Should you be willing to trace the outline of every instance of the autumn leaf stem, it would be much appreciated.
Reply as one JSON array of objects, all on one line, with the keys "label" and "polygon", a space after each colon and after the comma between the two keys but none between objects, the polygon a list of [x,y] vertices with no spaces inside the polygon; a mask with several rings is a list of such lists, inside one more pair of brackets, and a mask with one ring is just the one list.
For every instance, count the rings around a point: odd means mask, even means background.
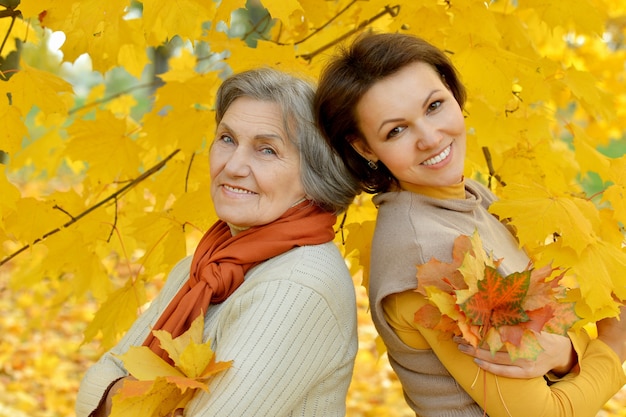
[{"label": "autumn leaf stem", "polygon": [[70,216],[71,220],[60,226],[46,233],[41,237],[15,251],[0,261],[0,267],[12,259],[29,248],[68,227],[72,225],[90,213],[113,200],[117,201],[118,198],[137,185],[161,169],[173,157],[180,151],[180,149],[176,149],[166,157],[139,176],[120,189],[87,209],[76,216],[73,216],[64,210],[57,206],[53,206],[56,208]]},{"label": "autumn leaf stem", "polygon": [[[167,235],[170,232],[166,231],[158,238],[146,253],[144,256],[137,273],[137,277],[139,277],[139,273],[145,268],[145,264],[153,252]],[[121,236],[120,238],[120,243],[121,241]]]},{"label": "autumn leaf stem", "polygon": [[502,402],[503,405],[506,412],[509,417],[513,417],[507,406],[500,389],[498,377],[497,375],[494,375],[495,382],[499,397]]},{"label": "autumn leaf stem", "polygon": [[188,167],[186,173],[185,179],[184,192],[187,193],[188,191],[188,183],[191,170],[192,166],[196,153],[194,152],[193,152],[190,158],[190,163],[189,161]]},{"label": "autumn leaf stem", "polygon": [[362,22],[355,28],[347,32],[341,36],[312,52],[308,54],[298,55],[297,57],[305,60],[310,62],[313,58],[327,49],[332,47],[340,43],[345,39],[354,34],[362,30],[369,25],[382,17],[387,14],[395,18],[399,13],[400,9],[400,5],[396,5],[394,6],[386,6],[384,11],[380,12],[374,16]]},{"label": "autumn leaf stem", "polygon": [[595,198],[600,196],[604,193],[605,189],[603,189],[593,194],[587,198],[588,201],[592,201]]},{"label": "autumn leaf stem", "polygon": [[263,18],[258,21],[248,32],[243,35],[242,40],[246,40],[251,34],[256,33],[262,34],[264,31],[264,29],[259,29],[262,24],[267,24],[268,21],[271,22],[271,16],[268,12]]},{"label": "autumn leaf stem", "polygon": [[488,398],[487,393],[487,373],[485,370],[483,373],[483,417],[487,417],[487,411],[486,413],[487,406],[487,402]]},{"label": "autumn leaf stem", "polygon": [[59,210],[65,214],[73,220],[74,218],[70,213],[61,207],[55,204],[53,207],[53,209]]},{"label": "autumn leaf stem", "polygon": [[339,226],[339,230],[334,233],[336,233],[341,232],[342,244],[344,246],[345,246],[345,242],[344,229],[345,223],[347,219],[347,209],[343,214],[341,222]]},{"label": "autumn leaf stem", "polygon": [[[112,238],[113,233],[116,233],[123,253],[125,263],[129,273],[131,282],[135,284],[141,270],[140,268],[137,273],[133,273],[133,270],[130,258],[127,251],[122,237],[116,224],[117,222],[117,208],[116,206],[115,222],[112,226],[108,241],[109,243],[111,236]],[[137,305],[141,304],[137,299]],[[117,206],[117,197],[115,200]]]},{"label": "autumn leaf stem", "polygon": [[[114,220],[112,225],[111,230],[107,239],[107,243],[110,243],[111,238],[113,234],[117,229],[118,213],[118,199],[116,196],[114,199],[115,208],[114,213]],[[123,248],[123,243],[122,246]]]}]

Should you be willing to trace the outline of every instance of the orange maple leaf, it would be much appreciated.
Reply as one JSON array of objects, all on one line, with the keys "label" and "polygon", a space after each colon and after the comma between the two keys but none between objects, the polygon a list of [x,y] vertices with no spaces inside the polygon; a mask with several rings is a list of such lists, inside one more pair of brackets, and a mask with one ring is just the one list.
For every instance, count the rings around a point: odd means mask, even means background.
[{"label": "orange maple leaf", "polygon": [[531,268],[503,276],[496,270],[503,259],[495,260],[490,256],[486,256],[478,232],[470,236],[460,236],[454,241],[452,262],[444,263],[434,258],[418,267],[416,291],[424,295],[431,302],[416,311],[414,318],[416,322],[428,328],[442,331],[444,337],[460,335],[476,348],[487,344],[492,353],[505,347],[513,360],[519,357],[534,358],[542,351],[534,334],[543,331],[564,335],[578,319],[574,312],[574,304],[561,302],[559,298],[564,298],[565,288],[558,284],[564,273],[552,278],[553,273],[558,270],[548,265],[537,269]]},{"label": "orange maple leaf", "polygon": [[528,290],[530,279],[530,271],[517,272],[504,277],[494,268],[486,266],[484,278],[478,281],[478,291],[465,302],[461,304],[461,308],[465,313],[469,320],[481,327],[482,336],[485,336],[491,327],[498,328],[505,325],[514,325],[529,321],[528,316],[522,307],[522,302]]}]

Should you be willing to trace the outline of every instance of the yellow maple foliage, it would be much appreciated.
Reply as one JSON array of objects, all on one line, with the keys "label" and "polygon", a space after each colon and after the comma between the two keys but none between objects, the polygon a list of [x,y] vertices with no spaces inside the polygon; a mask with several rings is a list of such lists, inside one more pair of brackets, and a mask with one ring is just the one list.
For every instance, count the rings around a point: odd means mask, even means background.
[{"label": "yellow maple foliage", "polygon": [[[171,1],[24,0],[0,5],[0,33],[7,38],[0,52],[0,276],[7,277],[0,287],[8,291],[51,290],[50,302],[80,306],[95,299],[100,311],[86,317],[81,328],[104,349],[112,345],[136,317],[151,288],[160,286],[165,273],[196,245],[198,237],[216,219],[208,194],[208,147],[214,131],[213,99],[220,82],[228,73],[259,65],[270,65],[315,78],[334,49],[364,30],[395,31],[420,35],[444,49],[458,68],[469,93],[465,111],[468,130],[467,175],[489,185],[500,199],[493,212],[516,227],[520,244],[533,258],[570,268],[565,278],[580,315],[588,322],[616,314],[614,296],[625,300],[626,277],[614,272],[624,267],[626,203],[626,109],[625,60],[626,2],[619,0],[493,2],[404,0],[277,1],[273,0]],[[367,195],[357,198],[336,237],[358,285],[367,285],[370,241],[376,212]],[[382,396],[371,394],[379,403],[367,403],[368,412],[351,407],[353,415],[385,415]],[[363,359],[382,351],[369,333]],[[116,314],[118,326],[102,319],[109,311]],[[356,382],[362,393],[370,388]],[[366,404],[367,395],[354,394]]]},{"label": "yellow maple foliage", "polygon": [[174,363],[172,366],[145,346],[130,348],[126,353],[119,356],[128,371],[137,381],[127,380],[113,398],[111,417],[139,416],[156,417],[165,415],[179,408],[184,408],[198,389],[208,392],[207,380],[214,374],[225,371],[231,366],[232,361],[216,362],[210,341],[203,343],[204,316],[199,316],[192,323],[189,329],[174,339],[166,330],[154,331],[155,336]]}]

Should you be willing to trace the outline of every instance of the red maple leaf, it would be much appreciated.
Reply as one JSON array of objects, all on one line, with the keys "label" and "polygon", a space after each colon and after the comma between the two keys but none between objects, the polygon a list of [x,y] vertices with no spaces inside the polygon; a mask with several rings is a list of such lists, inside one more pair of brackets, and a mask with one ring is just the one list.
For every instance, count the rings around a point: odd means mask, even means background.
[{"label": "red maple leaf", "polygon": [[504,277],[494,268],[485,265],[484,279],[478,281],[478,292],[459,306],[473,324],[481,326],[481,333],[484,337],[491,327],[498,328],[505,325],[509,326],[527,322],[529,318],[522,306],[526,294],[530,283],[530,271],[516,272]]}]

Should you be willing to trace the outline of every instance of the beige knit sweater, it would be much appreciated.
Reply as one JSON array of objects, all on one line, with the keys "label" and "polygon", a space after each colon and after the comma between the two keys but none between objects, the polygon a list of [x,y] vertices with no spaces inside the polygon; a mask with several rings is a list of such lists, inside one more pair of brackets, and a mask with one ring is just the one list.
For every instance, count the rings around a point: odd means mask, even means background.
[{"label": "beige knit sweater", "polygon": [[587,343],[574,340],[581,368],[579,373],[569,375],[549,386],[543,378],[523,379],[497,378],[490,374],[476,378],[478,369],[470,357],[459,352],[454,342],[441,340],[436,331],[415,327],[428,342],[433,349],[415,349],[403,343],[386,320],[382,300],[387,296],[413,290],[417,285],[417,266],[434,257],[444,262],[451,262],[453,240],[461,234],[470,235],[477,229],[485,248],[494,252],[495,258],[504,258],[498,270],[505,275],[527,268],[529,260],[510,232],[486,210],[495,197],[485,188],[472,180],[465,180],[465,199],[437,199],[406,191],[381,194],[372,200],[379,208],[371,255],[371,269],[369,293],[373,321],[387,348],[390,362],[402,383],[407,403],[421,417],[483,417],[483,405],[491,417],[593,417],[602,405],[626,382],[626,378],[616,355],[607,345],[597,339]]},{"label": "beige knit sweater", "polygon": [[[232,367],[212,379],[209,384],[209,394],[201,392],[186,407],[185,416],[203,417],[224,416],[345,416],[345,400],[353,369],[357,346],[355,293],[352,279],[336,246],[331,242],[320,245],[295,248],[252,269],[246,274],[245,281],[223,304],[210,306],[206,315],[204,337],[211,342],[218,361],[233,361]],[[89,369],[81,383],[76,404],[77,417],[87,416],[98,404],[108,385],[114,380],[127,374],[121,363],[111,353],[124,353],[131,346],[141,345],[162,311],[188,277],[191,259],[189,256],[174,267],[158,297],[116,346]]]}]

